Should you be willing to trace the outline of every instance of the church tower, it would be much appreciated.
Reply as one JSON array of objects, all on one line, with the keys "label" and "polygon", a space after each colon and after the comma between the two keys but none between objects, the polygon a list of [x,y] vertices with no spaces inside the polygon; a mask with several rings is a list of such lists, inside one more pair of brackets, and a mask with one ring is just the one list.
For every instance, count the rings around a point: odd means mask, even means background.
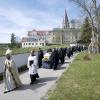
[{"label": "church tower", "polygon": [[64,16],[62,28],[67,29],[65,28],[70,28],[69,25],[69,23],[67,13],[65,8],[65,15]]}]

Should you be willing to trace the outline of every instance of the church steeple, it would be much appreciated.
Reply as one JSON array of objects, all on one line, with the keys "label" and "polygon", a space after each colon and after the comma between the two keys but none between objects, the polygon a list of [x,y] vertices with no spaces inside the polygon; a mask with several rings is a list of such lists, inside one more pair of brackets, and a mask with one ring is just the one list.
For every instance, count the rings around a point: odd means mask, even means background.
[{"label": "church steeple", "polygon": [[69,28],[69,23],[67,13],[65,8],[65,13],[63,21],[63,27],[64,29]]}]

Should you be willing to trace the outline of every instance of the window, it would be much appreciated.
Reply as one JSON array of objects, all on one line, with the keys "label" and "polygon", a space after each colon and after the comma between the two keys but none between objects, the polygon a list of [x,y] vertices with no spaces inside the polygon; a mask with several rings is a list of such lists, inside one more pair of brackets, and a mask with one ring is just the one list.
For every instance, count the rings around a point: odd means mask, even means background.
[{"label": "window", "polygon": [[31,44],[34,45],[34,43]]},{"label": "window", "polygon": [[28,44],[31,45],[31,43]]},{"label": "window", "polygon": [[38,43],[35,44],[38,45]]},{"label": "window", "polygon": [[42,46],[44,46],[44,43],[42,43]]}]

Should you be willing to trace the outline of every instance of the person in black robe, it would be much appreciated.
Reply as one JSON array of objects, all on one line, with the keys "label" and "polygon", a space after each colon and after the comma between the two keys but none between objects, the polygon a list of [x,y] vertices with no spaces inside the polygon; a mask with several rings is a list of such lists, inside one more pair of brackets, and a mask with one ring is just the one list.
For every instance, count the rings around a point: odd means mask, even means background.
[{"label": "person in black robe", "polygon": [[69,59],[71,57],[73,53],[72,52],[72,48],[70,46],[67,51],[67,55]]},{"label": "person in black robe", "polygon": [[64,53],[64,57],[65,57],[67,52],[67,48],[63,48]]},{"label": "person in black robe", "polygon": [[59,56],[57,50],[54,48],[51,54],[50,58],[51,64],[53,69],[56,70],[59,62]]},{"label": "person in black robe", "polygon": [[41,48],[39,48],[38,55],[38,67],[41,68],[42,64],[43,54],[43,50],[42,52]]},{"label": "person in black robe", "polygon": [[59,54],[59,59],[61,62],[62,65],[64,62],[65,55],[64,52],[63,48],[61,48],[58,50]]}]

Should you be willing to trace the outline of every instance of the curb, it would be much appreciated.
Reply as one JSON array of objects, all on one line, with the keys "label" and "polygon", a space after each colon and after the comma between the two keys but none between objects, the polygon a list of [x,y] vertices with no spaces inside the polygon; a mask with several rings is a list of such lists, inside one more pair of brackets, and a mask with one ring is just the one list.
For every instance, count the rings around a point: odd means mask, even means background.
[{"label": "curb", "polygon": [[[53,92],[53,91],[56,87],[59,80],[65,71],[67,71],[70,66],[70,65],[72,62],[76,57],[79,53],[77,53],[73,56],[74,57],[70,59],[72,59],[70,63],[68,65],[65,70],[60,77],[58,77],[55,83],[55,84],[52,85],[52,86],[48,91],[41,99],[42,100],[48,100],[48,97],[49,93]],[[67,64],[66,63],[66,65],[67,65]]]}]

